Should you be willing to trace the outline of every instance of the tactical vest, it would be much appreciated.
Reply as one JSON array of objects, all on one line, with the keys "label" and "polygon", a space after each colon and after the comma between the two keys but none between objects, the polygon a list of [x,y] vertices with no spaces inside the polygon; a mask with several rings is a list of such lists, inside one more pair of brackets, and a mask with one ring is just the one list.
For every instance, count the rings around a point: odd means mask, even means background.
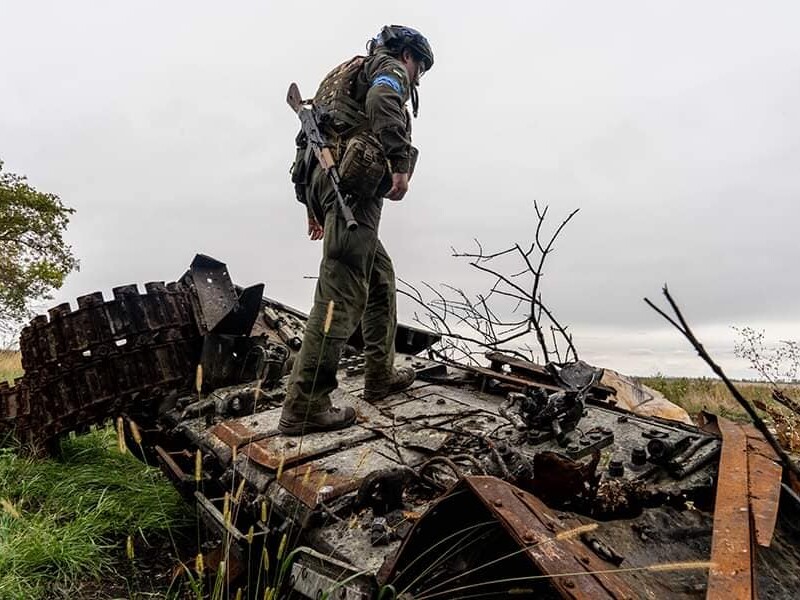
[{"label": "tactical vest", "polygon": [[322,81],[313,99],[313,104],[318,121],[326,134],[330,135],[339,140],[346,139],[368,127],[368,122],[364,104],[364,98],[356,99],[356,81],[365,61],[365,56],[356,56],[333,69]]},{"label": "tactical vest", "polygon": [[341,178],[340,186],[343,191],[354,196],[375,196],[385,187],[388,167],[378,138],[369,129],[369,122],[365,111],[366,89],[359,93],[357,81],[366,57],[356,56],[333,69],[322,81],[313,99],[313,105],[320,127],[332,143],[331,150],[338,165]]},{"label": "tactical vest", "polygon": [[[331,144],[330,149],[338,166],[342,191],[356,197],[368,197],[383,196],[391,187],[391,177],[381,144],[376,136],[371,132],[365,106],[366,88],[359,90],[358,81],[366,56],[355,56],[332,70],[322,81],[312,101],[317,120],[323,133]],[[306,204],[305,193],[311,171],[311,152],[305,145],[299,144],[297,156],[291,170],[292,180],[295,184],[298,200]],[[416,161],[416,149],[412,147],[411,173]]]}]

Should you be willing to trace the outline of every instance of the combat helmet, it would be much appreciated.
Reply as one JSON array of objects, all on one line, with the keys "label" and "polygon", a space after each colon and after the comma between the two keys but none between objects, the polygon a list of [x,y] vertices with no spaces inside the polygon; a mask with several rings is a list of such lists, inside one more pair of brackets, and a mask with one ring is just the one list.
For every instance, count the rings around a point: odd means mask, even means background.
[{"label": "combat helmet", "polygon": [[434,63],[434,57],[432,49],[426,38],[418,31],[409,27],[398,25],[388,25],[383,27],[379,34],[368,42],[367,49],[371,55],[380,47],[385,47],[394,54],[400,54],[403,50],[408,49],[414,54],[416,59],[422,62],[424,71],[430,70]]}]

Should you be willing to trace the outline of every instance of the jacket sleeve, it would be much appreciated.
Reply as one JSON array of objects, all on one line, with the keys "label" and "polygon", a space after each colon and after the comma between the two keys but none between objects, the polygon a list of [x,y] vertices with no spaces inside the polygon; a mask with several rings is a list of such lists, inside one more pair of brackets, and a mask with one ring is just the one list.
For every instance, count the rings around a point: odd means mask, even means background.
[{"label": "jacket sleeve", "polygon": [[392,173],[407,173],[410,167],[411,137],[405,104],[410,94],[408,77],[401,62],[386,56],[366,72],[368,87],[366,98],[366,111],[372,131],[380,141],[389,164]]}]

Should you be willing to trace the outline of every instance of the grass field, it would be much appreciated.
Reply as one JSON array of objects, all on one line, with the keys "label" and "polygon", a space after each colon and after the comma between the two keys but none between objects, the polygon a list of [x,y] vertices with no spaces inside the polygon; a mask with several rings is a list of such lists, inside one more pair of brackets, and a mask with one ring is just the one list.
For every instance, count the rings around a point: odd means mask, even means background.
[{"label": "grass field", "polygon": [[[682,407],[693,417],[704,410],[735,420],[749,420],[745,412],[720,380],[708,378],[691,378],[667,377],[656,375],[651,377],[637,378],[640,382],[662,393],[669,400]],[[736,382],[736,388],[751,402],[760,401],[770,406],[775,405],[771,397],[771,388],[768,384],[748,382]]]},{"label": "grass field", "polygon": [[[749,422],[749,417],[720,380],[713,379],[669,378],[661,376],[638,379],[643,383],[663,393],[666,398],[684,408],[693,418],[701,411],[705,410],[736,421]],[[775,434],[780,444],[791,452],[800,452],[800,416],[787,409],[772,399],[772,386],[766,383],[752,382],[734,382],[740,393],[756,407],[760,405],[766,407],[768,411],[756,410]],[[798,399],[800,395],[797,384],[782,386],[782,391],[791,398]]]},{"label": "grass field", "polygon": [[19,352],[6,350],[0,350],[0,382],[13,380],[15,378],[21,376],[23,372],[21,364],[21,357]]},{"label": "grass field", "polygon": [[[171,536],[195,521],[192,512],[158,470],[145,466],[130,455],[119,453],[113,429],[103,429],[63,442],[61,459],[34,460],[22,457],[12,448],[0,448],[0,600],[33,600],[56,598],[152,598],[155,584],[152,574],[138,573],[137,556],[160,555],[168,571],[174,563],[168,557]],[[130,561],[125,554],[129,535],[135,558]]]}]

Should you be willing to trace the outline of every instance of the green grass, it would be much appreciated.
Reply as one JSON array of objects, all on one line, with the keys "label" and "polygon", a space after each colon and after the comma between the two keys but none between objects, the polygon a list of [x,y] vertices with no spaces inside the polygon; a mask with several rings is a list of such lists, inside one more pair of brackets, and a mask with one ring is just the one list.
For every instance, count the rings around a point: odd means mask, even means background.
[{"label": "green grass", "polygon": [[14,449],[0,448],[0,600],[36,600],[58,588],[68,590],[80,580],[114,575],[111,569],[118,556],[123,555],[127,537],[132,536],[139,547],[146,544],[147,535],[163,535],[167,530],[191,522],[193,515],[178,494],[156,469],[147,467],[128,454],[119,454],[113,429],[103,429],[62,442],[63,455],[60,459],[35,460],[19,456]]}]

